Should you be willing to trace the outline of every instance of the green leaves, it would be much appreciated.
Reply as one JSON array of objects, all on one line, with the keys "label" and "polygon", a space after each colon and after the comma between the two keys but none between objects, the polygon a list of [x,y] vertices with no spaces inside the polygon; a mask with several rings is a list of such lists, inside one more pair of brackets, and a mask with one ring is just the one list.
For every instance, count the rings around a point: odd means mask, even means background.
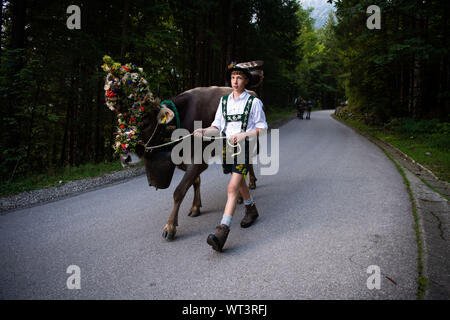
[{"label": "green leaves", "polygon": [[[444,120],[448,115],[442,93],[445,89],[444,79],[449,76],[448,61],[445,57],[448,52],[446,25],[444,12],[448,12],[448,3],[436,1],[422,3],[422,1],[394,1],[390,2],[382,1],[369,2],[367,1],[343,0],[336,2],[338,23],[336,33],[342,55],[340,59],[345,72],[349,74],[346,89],[346,96],[360,108],[373,113],[375,121],[382,122],[393,116],[430,117],[439,117]],[[381,7],[382,21],[381,29],[376,32],[365,27],[365,15],[361,10],[368,4],[377,4]]]},{"label": "green leaves", "polygon": [[328,20],[324,27],[314,31],[312,18],[308,17],[311,11],[300,8],[298,14],[301,19],[301,23],[302,27],[299,33],[298,38],[300,60],[296,67],[297,74],[296,82],[299,87],[299,94],[304,98],[316,101],[319,106],[328,107],[332,106],[337,99],[343,99],[343,83],[345,79],[342,78],[343,70],[339,60],[341,53],[335,34],[335,22],[333,13],[330,13]]}]

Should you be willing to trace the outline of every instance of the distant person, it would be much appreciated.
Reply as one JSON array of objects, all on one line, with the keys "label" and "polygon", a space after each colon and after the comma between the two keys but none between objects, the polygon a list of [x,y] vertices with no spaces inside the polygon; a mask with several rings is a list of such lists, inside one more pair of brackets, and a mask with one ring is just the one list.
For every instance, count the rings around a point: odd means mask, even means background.
[{"label": "distant person", "polygon": [[300,96],[295,99],[294,103],[297,109],[297,117],[301,119],[303,119],[303,116],[305,108],[305,100]]},{"label": "distant person", "polygon": [[309,99],[306,105],[306,112],[307,110],[306,119],[310,120],[308,119],[310,119],[311,111],[313,106],[313,102],[310,100]]}]

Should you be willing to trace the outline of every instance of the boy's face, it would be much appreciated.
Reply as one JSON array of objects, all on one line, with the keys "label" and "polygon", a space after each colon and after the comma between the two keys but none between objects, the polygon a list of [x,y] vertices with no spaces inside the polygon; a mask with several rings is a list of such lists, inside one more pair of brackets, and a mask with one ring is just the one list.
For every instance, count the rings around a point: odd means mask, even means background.
[{"label": "boy's face", "polygon": [[234,71],[231,75],[231,83],[233,90],[237,91],[238,92],[242,92],[249,81],[245,74],[241,72],[239,72]]}]

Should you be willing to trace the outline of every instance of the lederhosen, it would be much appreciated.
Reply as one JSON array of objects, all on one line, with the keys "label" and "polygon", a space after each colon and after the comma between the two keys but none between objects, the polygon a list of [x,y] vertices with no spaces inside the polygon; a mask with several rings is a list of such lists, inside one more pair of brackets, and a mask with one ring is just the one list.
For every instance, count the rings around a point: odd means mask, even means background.
[{"label": "lederhosen", "polygon": [[[227,154],[230,160],[230,154],[235,153],[239,150],[237,147],[232,148],[228,146],[225,138],[223,141],[223,151],[222,149],[223,162],[222,166],[224,174],[228,174],[234,172],[241,174],[245,176],[248,171],[247,167],[249,163],[249,147],[248,138],[243,141],[244,147],[241,143],[241,152],[245,152],[245,163],[238,163],[238,156],[233,158],[233,163],[227,163]],[[245,132],[247,128],[248,122],[253,101],[255,97],[251,95],[247,100],[244,110],[242,114],[228,115],[227,112],[227,103],[229,94],[222,97],[222,113],[225,120],[225,125],[222,131],[222,136],[226,136],[225,132],[226,128],[228,122],[235,122],[242,121],[241,132]]]}]

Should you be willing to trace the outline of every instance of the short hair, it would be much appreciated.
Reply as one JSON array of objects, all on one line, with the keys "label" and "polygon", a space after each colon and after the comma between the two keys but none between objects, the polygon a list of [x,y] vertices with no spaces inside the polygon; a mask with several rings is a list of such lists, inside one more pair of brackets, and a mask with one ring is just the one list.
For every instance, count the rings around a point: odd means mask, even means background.
[{"label": "short hair", "polygon": [[238,70],[233,70],[235,71],[232,71],[230,76],[234,74],[242,75],[243,76],[247,79],[249,79],[246,74],[242,71]]}]

